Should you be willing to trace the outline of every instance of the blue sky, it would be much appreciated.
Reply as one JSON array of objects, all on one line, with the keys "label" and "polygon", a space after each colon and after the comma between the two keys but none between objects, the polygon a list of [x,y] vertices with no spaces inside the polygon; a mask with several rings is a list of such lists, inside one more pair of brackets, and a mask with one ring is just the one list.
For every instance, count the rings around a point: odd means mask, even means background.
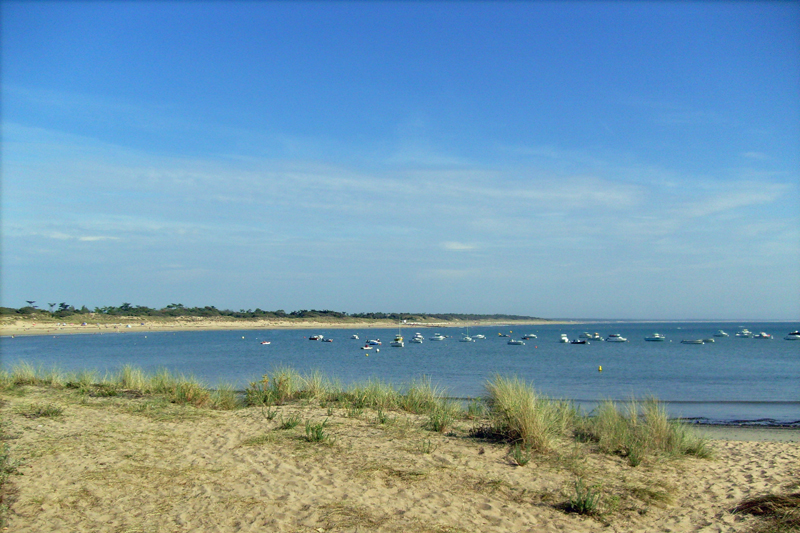
[{"label": "blue sky", "polygon": [[28,300],[98,306],[128,303],[158,307],[174,302],[234,309],[330,309],[348,311],[507,313],[537,316],[657,319],[800,319],[800,2],[231,2],[1,2],[2,12],[2,306],[21,307]]}]

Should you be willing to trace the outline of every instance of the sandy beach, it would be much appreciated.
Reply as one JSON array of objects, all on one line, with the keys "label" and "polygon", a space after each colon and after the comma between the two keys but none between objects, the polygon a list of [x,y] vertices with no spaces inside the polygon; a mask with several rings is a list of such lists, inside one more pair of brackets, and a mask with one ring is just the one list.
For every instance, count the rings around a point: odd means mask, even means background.
[{"label": "sandy beach", "polygon": [[[1,391],[4,439],[22,474],[10,477],[8,530],[40,532],[59,531],[111,532],[130,531],[430,532],[655,531],[749,531],[760,518],[730,512],[743,499],[767,493],[797,492],[800,481],[800,432],[743,428],[710,428],[713,459],[651,457],[635,468],[620,457],[599,453],[592,444],[565,441],[554,454],[536,455],[523,467],[512,463],[508,445],[468,436],[474,422],[463,421],[444,434],[426,430],[424,417],[398,411],[379,416],[374,410],[357,411],[303,404],[221,411],[176,405],[148,397],[92,397],[61,389],[27,387]],[[565,512],[564,505],[575,493],[575,480],[580,479],[600,493],[600,514],[589,516]],[[304,422],[325,423],[326,441],[308,441]],[[63,411],[57,416],[34,416],[34,406],[55,405]],[[296,415],[303,421],[291,429],[281,429],[282,422]]]},{"label": "sandy beach", "polygon": [[[358,329],[397,328],[397,322],[389,320],[322,320],[300,319],[283,320],[275,319],[239,319],[186,317],[170,319],[150,319],[138,317],[122,317],[112,320],[104,316],[101,321],[94,321],[90,318],[77,322],[72,319],[66,321],[21,319],[5,317],[0,323],[0,336],[39,335],[81,334],[174,331],[287,329]],[[424,322],[410,322],[403,325],[407,327],[423,327],[436,328],[453,327],[494,326],[507,325],[512,326],[572,323],[546,320],[504,321],[483,320],[479,321],[442,321],[433,320]]]}]

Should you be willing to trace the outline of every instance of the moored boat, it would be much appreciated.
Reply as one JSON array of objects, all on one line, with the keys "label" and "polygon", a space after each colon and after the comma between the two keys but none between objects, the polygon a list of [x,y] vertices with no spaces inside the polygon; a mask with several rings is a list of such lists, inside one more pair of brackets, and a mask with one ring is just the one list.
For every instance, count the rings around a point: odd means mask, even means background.
[{"label": "moored boat", "polygon": [[436,333],[428,340],[435,341],[443,341],[447,338],[446,337],[438,333]]},{"label": "moored boat", "polygon": [[312,335],[307,339],[315,341],[321,340],[320,341],[324,339],[324,335],[318,334],[314,335]]},{"label": "moored boat", "polygon": [[606,342],[627,342],[627,339],[623,337],[619,334],[611,334],[607,337]]},{"label": "moored boat", "polygon": [[662,342],[666,340],[665,336],[659,333],[653,333],[653,334],[649,336],[644,339],[645,341],[656,342]]},{"label": "moored boat", "polygon": [[785,337],[783,338],[786,340],[800,340],[800,330],[798,331],[791,332]]},{"label": "moored boat", "polygon": [[524,340],[530,340],[535,339],[538,337],[534,334],[528,334],[524,336],[521,338]]},{"label": "moored boat", "polygon": [[729,334],[722,330],[718,330],[714,335],[714,337],[729,337]]},{"label": "moored boat", "polygon": [[359,336],[357,334],[353,334],[350,339],[359,340]]},{"label": "moored boat", "polygon": [[743,328],[742,329],[734,335],[738,338],[751,338],[753,337],[753,333],[748,330],[749,329]]},{"label": "moored boat", "polygon": [[374,345],[372,346],[378,345],[382,345],[382,342],[378,339],[374,339],[372,340],[368,340],[367,343],[369,345]]},{"label": "moored boat", "polygon": [[562,343],[568,343],[570,342],[568,337],[567,334],[562,333],[559,342]]},{"label": "moored boat", "polygon": [[521,340],[516,340],[512,338],[507,343],[507,344],[512,345],[525,345],[525,343]]},{"label": "moored boat", "polygon": [[683,344],[704,344],[704,340],[703,339],[689,340],[685,339],[680,342]]},{"label": "moored boat", "polygon": [[263,345],[267,345],[271,344],[271,341],[261,341],[262,346]]},{"label": "moored boat", "polygon": [[761,332],[759,333],[754,335],[753,338],[758,339],[766,339],[770,340],[774,337],[772,335],[765,332]]},{"label": "moored boat", "polygon": [[479,334],[473,336],[473,339],[486,339],[485,335]]},{"label": "moored boat", "polygon": [[576,339],[571,341],[571,344],[576,344],[584,345],[589,344],[589,341],[586,339]]}]

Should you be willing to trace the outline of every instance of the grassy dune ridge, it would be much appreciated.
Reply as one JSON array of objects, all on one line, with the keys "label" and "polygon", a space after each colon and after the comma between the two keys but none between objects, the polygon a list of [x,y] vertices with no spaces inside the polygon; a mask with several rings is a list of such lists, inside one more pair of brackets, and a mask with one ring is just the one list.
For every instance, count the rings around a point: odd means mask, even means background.
[{"label": "grassy dune ridge", "polygon": [[675,531],[692,531],[705,520],[722,519],[736,531],[746,531],[736,524],[763,522],[776,531],[793,531],[797,508],[793,500],[774,505],[774,519],[748,517],[765,506],[731,510],[730,490],[736,491],[745,506],[746,496],[761,495],[768,486],[757,481],[741,491],[754,463],[741,457],[771,457],[775,490],[797,491],[790,481],[797,450],[791,444],[706,442],[680,421],[669,420],[657,399],[618,406],[608,401],[587,416],[569,402],[543,397],[520,378],[496,375],[487,381],[485,397],[466,402],[452,400],[426,376],[399,387],[375,378],[343,387],[336,379],[315,370],[302,374],[289,367],[276,367],[238,392],[228,385],[212,389],[195,378],[160,370],[149,374],[132,365],[104,375],[92,370],[68,372],[23,363],[0,373],[0,523],[31,531],[51,531],[55,520],[67,531],[89,523],[101,530],[187,531],[207,528],[211,522],[225,525],[221,530],[261,530],[273,523],[275,530],[376,531],[491,531],[522,530],[539,525],[584,533],[609,524],[619,531],[651,530],[662,521],[671,519]]},{"label": "grassy dune ridge", "polygon": [[330,406],[385,411],[403,411],[428,417],[428,427],[439,433],[446,433],[455,420],[472,420],[476,422],[474,435],[521,446],[530,453],[551,453],[565,438],[598,443],[600,451],[627,457],[633,467],[646,457],[660,454],[710,456],[704,439],[696,436],[686,424],[668,418],[666,411],[656,399],[628,403],[624,412],[611,401],[602,404],[595,414],[583,415],[568,401],[549,399],[538,394],[532,386],[518,378],[496,375],[486,383],[486,397],[477,399],[467,406],[448,398],[444,389],[433,384],[429,377],[422,377],[401,388],[372,378],[345,388],[337,381],[315,370],[302,375],[290,367],[277,367],[257,380],[250,382],[242,395],[231,385],[222,385],[212,389],[192,376],[177,375],[164,368],[151,374],[129,364],[117,372],[101,376],[97,371],[85,370],[65,373],[57,368],[36,367],[22,362],[9,370],[0,370],[0,390],[21,386],[43,386],[60,389],[72,389],[79,395],[99,397],[128,396],[152,396],[174,404],[221,410],[232,410],[250,407],[272,407],[294,402],[315,403],[322,407]]}]

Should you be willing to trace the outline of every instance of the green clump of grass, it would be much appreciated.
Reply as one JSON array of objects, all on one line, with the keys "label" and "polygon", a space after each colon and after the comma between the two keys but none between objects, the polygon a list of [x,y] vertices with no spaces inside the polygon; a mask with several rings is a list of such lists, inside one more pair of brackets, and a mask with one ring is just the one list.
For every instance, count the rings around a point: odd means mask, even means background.
[{"label": "green clump of grass", "polygon": [[292,429],[299,425],[302,420],[300,413],[295,413],[285,419],[281,414],[281,420],[278,428],[286,430]]},{"label": "green clump of grass", "polygon": [[800,492],[788,494],[767,494],[745,499],[732,510],[736,514],[749,514],[761,518],[762,522],[753,529],[754,533],[787,533],[800,531]]},{"label": "green clump of grass", "polygon": [[444,391],[440,388],[434,385],[428,375],[423,377],[411,383],[404,393],[399,397],[399,407],[404,410],[416,414],[432,413],[440,404],[444,397]]},{"label": "green clump of grass", "polygon": [[462,414],[458,405],[451,401],[445,400],[441,400],[432,407],[428,415],[428,420],[426,426],[431,430],[440,433],[446,432],[452,425],[457,418]]},{"label": "green clump of grass", "polygon": [[291,400],[298,398],[302,392],[297,386],[303,381],[299,374],[292,369],[285,367],[281,367],[272,372],[272,376],[264,374],[261,379],[262,380],[251,382],[245,390],[245,404],[249,406],[270,405],[282,405]]},{"label": "green clump of grass", "polygon": [[574,487],[574,494],[563,508],[568,512],[586,515],[598,515],[600,511],[601,494],[598,486],[586,486],[582,478],[578,478],[575,482]]},{"label": "green clump of grass", "polygon": [[34,403],[27,407],[20,410],[20,414],[28,418],[53,418],[61,416],[63,413],[63,408],[51,403],[43,404]]},{"label": "green clump of grass", "polygon": [[497,375],[487,383],[489,414],[491,421],[491,432],[503,436],[506,440],[522,443],[533,451],[545,453],[553,450],[557,439],[574,425],[577,414],[571,403],[551,400],[537,394],[533,388],[516,377],[510,378]]},{"label": "green clump of grass", "polygon": [[519,442],[513,445],[511,449],[510,455],[512,462],[518,466],[524,466],[528,464],[532,458],[532,454],[531,447]]},{"label": "green clump of grass", "polygon": [[627,458],[630,465],[635,467],[642,463],[648,455],[663,454],[675,456],[690,455],[707,458],[712,455],[706,439],[697,436],[683,423],[669,419],[664,406],[652,397],[642,402],[631,400],[624,411],[612,401],[604,401],[595,411],[594,416],[585,419],[577,431],[583,439],[588,439],[597,442],[601,450]]},{"label": "green clump of grass", "polygon": [[306,439],[310,442],[325,442],[330,440],[330,436],[325,432],[325,427],[327,424],[328,420],[327,418],[321,423],[311,423],[310,420],[306,422],[305,429]]}]

